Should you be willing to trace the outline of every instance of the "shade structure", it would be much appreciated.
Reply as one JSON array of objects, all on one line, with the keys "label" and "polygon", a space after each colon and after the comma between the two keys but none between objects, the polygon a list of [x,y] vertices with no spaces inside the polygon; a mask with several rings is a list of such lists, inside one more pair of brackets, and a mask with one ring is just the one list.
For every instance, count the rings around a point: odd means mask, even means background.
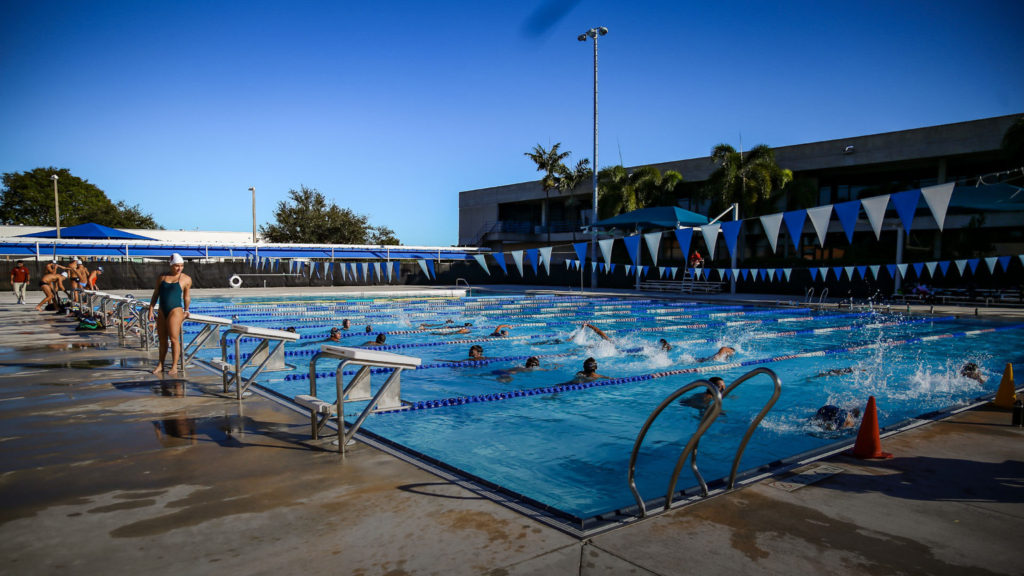
[{"label": "shade structure", "polygon": [[595,222],[594,227],[601,229],[619,228],[624,229],[674,229],[680,226],[700,226],[708,223],[708,217],[677,207],[666,206],[640,209]]},{"label": "shade structure", "polygon": [[[114,239],[137,240],[153,240],[155,239],[128,232],[106,226],[93,223],[86,223],[79,225],[61,228],[61,238],[66,239]],[[57,238],[56,229],[18,236],[20,237]]]}]

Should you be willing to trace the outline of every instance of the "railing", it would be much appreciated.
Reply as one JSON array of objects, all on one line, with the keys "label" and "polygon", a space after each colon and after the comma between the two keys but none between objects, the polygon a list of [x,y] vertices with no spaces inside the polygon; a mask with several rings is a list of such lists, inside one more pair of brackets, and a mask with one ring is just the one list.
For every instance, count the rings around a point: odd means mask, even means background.
[{"label": "railing", "polygon": [[737,379],[722,392],[708,380],[698,380],[680,388],[664,399],[652,412],[641,429],[634,444],[629,463],[628,482],[639,509],[641,518],[647,515],[646,506],[636,486],[635,479],[635,471],[639,450],[647,433],[655,420],[663,411],[685,393],[702,386],[706,388],[712,396],[711,404],[705,409],[697,429],[690,438],[676,463],[666,494],[664,510],[670,509],[679,474],[686,459],[691,456],[691,467],[697,480],[701,487],[701,496],[708,496],[708,488],[697,466],[697,450],[701,437],[710,428],[721,412],[722,400],[741,384],[754,377],[763,374],[768,375],[774,385],[773,394],[749,426],[735,454],[729,478],[728,489],[733,489],[740,460],[748,442],[757,427],[776,402],[781,392],[781,382],[776,374],[770,369],[761,367],[748,372]]},{"label": "railing", "polygon": [[805,293],[805,302],[809,304],[812,300],[814,295],[814,287],[809,287]]},{"label": "railing", "polygon": [[825,298],[827,298],[829,290],[826,286],[822,291],[818,301],[819,304],[824,302]]}]

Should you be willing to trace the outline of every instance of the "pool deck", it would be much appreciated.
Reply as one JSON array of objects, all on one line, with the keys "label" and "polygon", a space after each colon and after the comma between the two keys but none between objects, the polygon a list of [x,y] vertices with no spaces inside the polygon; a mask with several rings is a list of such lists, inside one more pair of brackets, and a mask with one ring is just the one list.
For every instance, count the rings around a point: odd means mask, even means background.
[{"label": "pool deck", "polygon": [[[804,485],[787,474],[587,538],[576,538],[483,497],[474,486],[441,477],[359,442],[344,457],[308,446],[308,419],[259,395],[240,402],[217,394],[220,380],[201,370],[189,370],[187,379],[162,381],[146,372],[156,354],[117,346],[116,333],[74,332],[73,321],[14,304],[8,291],[0,299],[0,556],[5,574],[223,574],[391,574],[592,575],[749,574],[1021,574],[1024,563],[1017,547],[1024,532],[1024,428],[1010,427],[1010,411],[983,406],[882,439],[884,449],[895,454],[892,460],[862,461],[840,454],[794,470],[793,474],[827,464],[835,474]],[[978,315],[1023,318],[1024,312],[981,308]],[[264,295],[255,290],[201,291],[201,295]],[[772,303],[789,297],[740,295],[740,300]]]}]

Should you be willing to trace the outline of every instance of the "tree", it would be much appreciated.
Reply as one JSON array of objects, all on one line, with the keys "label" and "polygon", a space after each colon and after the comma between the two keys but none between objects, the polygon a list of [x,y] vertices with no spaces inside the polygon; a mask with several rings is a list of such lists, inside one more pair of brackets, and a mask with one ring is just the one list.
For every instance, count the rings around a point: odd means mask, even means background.
[{"label": "tree", "polygon": [[[563,161],[569,156],[571,152],[559,152],[561,142],[554,144],[549,151],[538,143],[531,152],[523,153],[536,164],[537,170],[545,173],[541,180],[541,184],[545,194],[544,214],[549,214],[549,195],[551,190],[558,187],[557,175],[560,169],[564,169]],[[548,243],[550,243],[550,222],[547,222],[547,229]]]},{"label": "tree", "polygon": [[86,180],[73,176],[68,169],[48,167],[21,173],[15,172],[3,174],[0,204],[0,223],[5,224],[39,226],[53,226],[55,214],[52,175],[57,174],[60,211],[60,223],[62,227],[78,225],[91,222],[112,227],[156,229],[161,228],[150,215],[142,212],[138,205],[129,206],[123,201],[113,203],[101,189]]},{"label": "tree", "polygon": [[601,185],[601,197],[599,201],[599,210],[600,218],[607,218],[642,208],[673,204],[673,197],[672,193],[677,185],[683,181],[682,175],[675,171],[668,171],[663,174],[654,166],[642,166],[629,173],[621,164],[602,169],[599,174],[599,181]]},{"label": "tree", "polygon": [[573,239],[575,242],[575,233],[578,226],[578,213],[575,209],[579,204],[579,199],[573,192],[583,183],[591,180],[593,176],[593,172],[590,166],[589,159],[583,159],[576,163],[574,168],[570,169],[563,164],[559,166],[557,174],[557,187],[560,193],[568,193],[569,196],[566,202],[566,206],[570,213],[571,219],[571,227],[573,235]]},{"label": "tree", "polygon": [[277,223],[260,226],[260,233],[265,240],[275,243],[342,244],[391,244],[396,245],[400,243],[392,230],[383,226],[375,228],[369,225],[367,216],[358,214],[349,209],[341,209],[333,202],[329,203],[322,193],[317,190],[301,186],[299,191],[293,189],[288,192],[290,201],[279,201],[273,215]]},{"label": "tree", "polygon": [[711,199],[711,212],[716,213],[735,203],[741,204],[746,215],[756,215],[763,203],[785,187],[793,178],[792,171],[781,168],[776,164],[773,151],[766,145],[759,145],[744,154],[737,152],[732,146],[723,143],[714,147],[711,156],[711,162],[719,167],[711,175],[701,191],[701,196],[706,199]]}]

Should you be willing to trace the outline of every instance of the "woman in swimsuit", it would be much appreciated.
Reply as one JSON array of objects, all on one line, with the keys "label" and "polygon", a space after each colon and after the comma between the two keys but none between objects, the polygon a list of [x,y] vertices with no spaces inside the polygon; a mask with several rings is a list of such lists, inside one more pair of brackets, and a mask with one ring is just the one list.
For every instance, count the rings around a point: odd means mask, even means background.
[{"label": "woman in swimsuit", "polygon": [[[174,253],[171,257],[169,273],[161,275],[157,281],[151,300],[149,319],[156,322],[159,341],[159,363],[153,373],[158,375],[163,372],[169,339],[172,351],[172,362],[168,374],[176,375],[181,352],[180,347],[181,324],[189,316],[191,278],[183,272],[184,262],[180,254]],[[159,302],[159,313],[156,313],[156,307]]]}]

